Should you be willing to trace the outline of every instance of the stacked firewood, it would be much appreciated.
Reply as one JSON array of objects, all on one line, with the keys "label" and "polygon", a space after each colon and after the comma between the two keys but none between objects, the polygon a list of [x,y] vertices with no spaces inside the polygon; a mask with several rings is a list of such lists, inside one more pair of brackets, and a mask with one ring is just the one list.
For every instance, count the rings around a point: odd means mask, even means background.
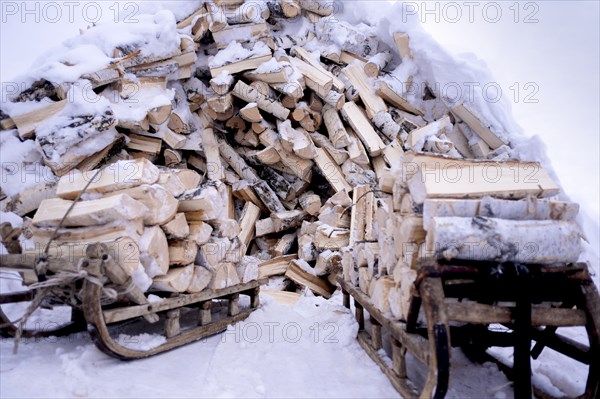
[{"label": "stacked firewood", "polygon": [[[407,297],[419,259],[426,256],[485,260],[491,256],[447,244],[475,238],[509,242],[522,233],[551,229],[561,246],[546,254],[546,243],[539,239],[539,256],[524,261],[551,263],[574,258],[579,238],[573,220],[578,208],[572,204],[530,198],[555,196],[559,189],[537,164],[511,161],[511,147],[469,104],[449,105],[425,86],[416,96],[407,94],[415,77],[409,74],[399,83],[391,66],[413,63],[408,34],[397,31],[389,44],[377,37],[370,26],[328,21],[334,9],[315,0],[280,0],[261,3],[236,0],[209,2],[177,24],[181,42],[165,59],[143,57],[135,44],[114,50],[114,62],[100,71],[82,76],[98,96],[109,100],[106,106],[83,107],[83,114],[65,98],[75,85],[38,81],[12,101],[47,99],[49,104],[26,114],[10,114],[1,122],[3,129],[16,128],[21,139],[36,139],[44,161],[61,180],[41,183],[3,201],[2,209],[24,216],[36,214],[28,224],[35,241],[42,246],[50,240],[74,250],[86,242],[110,242],[119,262],[141,291],[195,292],[221,288],[258,278],[281,276],[286,287],[304,287],[327,298],[335,291],[338,274],[362,288],[381,309],[401,318],[405,311],[394,298]],[[512,261],[523,255],[523,251],[504,247],[496,257]],[[286,24],[300,20],[308,27],[293,36],[286,34]],[[499,184],[484,177],[491,167],[500,174]],[[525,180],[532,168],[538,171],[533,180]],[[71,118],[56,119],[68,108]],[[63,218],[75,199],[79,199],[67,217]]]}]

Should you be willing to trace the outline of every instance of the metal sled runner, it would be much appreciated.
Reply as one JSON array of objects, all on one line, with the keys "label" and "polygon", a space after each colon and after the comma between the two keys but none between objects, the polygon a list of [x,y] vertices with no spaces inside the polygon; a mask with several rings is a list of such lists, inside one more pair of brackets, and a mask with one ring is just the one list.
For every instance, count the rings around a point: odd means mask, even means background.
[{"label": "metal sled runner", "polygon": [[[589,366],[588,375],[584,392],[580,397],[592,399],[599,396],[600,367],[600,298],[585,263],[559,266],[522,265],[461,261],[450,263],[431,262],[421,266],[413,291],[409,314],[406,321],[394,321],[375,308],[367,295],[340,279],[344,295],[344,305],[350,309],[350,296],[354,299],[355,314],[359,325],[358,341],[404,397],[443,398],[447,392],[450,375],[450,347],[461,347],[467,356],[476,361],[495,361],[514,383],[515,398],[531,398],[532,394],[541,398],[553,397],[531,383],[531,358],[537,358],[545,348],[549,348]],[[407,378],[406,351],[428,366],[428,377],[421,391]],[[556,333],[558,327],[585,326],[589,341],[587,346]],[[487,353],[487,349],[494,346],[514,347],[514,367],[509,367]],[[391,366],[382,353],[382,328],[389,332],[391,343]],[[365,310],[369,313],[370,333],[365,330]]]}]

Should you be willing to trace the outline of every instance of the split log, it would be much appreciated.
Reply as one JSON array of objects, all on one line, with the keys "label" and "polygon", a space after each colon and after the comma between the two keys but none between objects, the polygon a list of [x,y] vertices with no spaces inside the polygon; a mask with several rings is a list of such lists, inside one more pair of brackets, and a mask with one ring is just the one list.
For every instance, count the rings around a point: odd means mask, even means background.
[{"label": "split log", "polygon": [[22,191],[19,193],[4,199],[0,202],[0,210],[3,212],[12,212],[20,216],[23,216],[33,211],[38,209],[42,201],[56,197],[57,183],[50,182],[52,183],[39,183]]},{"label": "split log", "polygon": [[342,115],[361,139],[370,155],[375,156],[379,155],[385,147],[385,145],[379,136],[375,131],[369,121],[364,114],[354,102],[347,102],[342,109]]},{"label": "split log", "polygon": [[328,104],[323,107],[323,117],[329,136],[329,137],[335,148],[339,149],[348,146],[350,143],[350,139],[342,122],[339,116],[337,109]]},{"label": "split log", "polygon": [[[77,202],[62,224],[64,226],[74,227],[79,226],[99,225],[112,222],[118,220],[132,220],[140,218],[149,210],[144,204],[131,198],[130,196],[121,194],[111,197],[88,201]],[[43,200],[33,219],[34,226],[55,226],[59,224],[73,203],[72,201],[64,200],[57,198]]]},{"label": "split log", "polygon": [[187,237],[190,233],[189,227],[184,213],[177,213],[173,219],[167,223],[161,226],[166,235],[171,239],[183,239]]},{"label": "split log", "polygon": [[30,138],[34,135],[36,127],[46,120],[62,111],[67,104],[67,99],[52,103],[20,115],[10,115],[12,121],[17,128],[20,138],[24,140],[25,139]]},{"label": "split log", "polygon": [[244,256],[242,259],[235,267],[240,280],[240,283],[244,284],[254,280],[258,280],[259,274],[259,266],[260,262],[258,258],[250,256]]},{"label": "split log", "polygon": [[393,39],[397,50],[402,60],[412,59],[413,55],[409,45],[410,38],[407,33],[401,32],[395,32],[393,35]]},{"label": "split log", "polygon": [[475,115],[472,111],[463,104],[462,104],[452,108],[452,113],[454,114],[464,122],[482,139],[493,149],[496,149],[507,143],[496,134],[492,132],[488,126],[483,123],[479,117]]},{"label": "split log", "polygon": [[213,274],[213,278],[209,284],[209,288],[213,290],[217,290],[236,285],[240,284],[240,280],[234,265],[231,263],[224,263],[215,270]]},{"label": "split log", "polygon": [[144,184],[133,188],[107,193],[108,198],[121,195],[127,195],[145,205],[146,209],[143,215],[144,223],[150,225],[164,224],[171,220],[176,215],[178,206],[178,201],[166,190],[158,184],[150,185]]},{"label": "split log", "polygon": [[309,214],[309,215],[314,216],[318,214],[321,207],[321,198],[317,195],[312,192],[308,192],[303,194],[299,197],[299,203],[303,210]]},{"label": "split log", "polygon": [[173,241],[169,241],[168,251],[169,257],[169,264],[172,266],[184,266],[192,263],[195,261],[198,251],[198,247],[193,241],[185,240],[175,240]]},{"label": "split log", "polygon": [[427,198],[480,198],[486,196],[490,196],[498,198],[519,199],[529,196],[540,197],[549,197],[559,193],[560,189],[543,168],[537,163],[517,162],[488,162],[457,160],[425,156],[417,156],[404,164],[405,177],[409,177],[408,186],[415,202],[421,204]]},{"label": "split log", "polygon": [[272,212],[276,212],[283,211],[285,208],[273,190],[263,181],[259,179],[255,171],[250,167],[246,163],[233,148],[224,142],[221,142],[219,147],[221,155],[238,175],[252,184],[256,193],[267,208]]},{"label": "split log", "polygon": [[307,271],[305,267],[301,267],[298,260],[293,260],[290,264],[285,274],[286,277],[300,285],[308,288],[316,294],[329,299],[336,289],[336,287],[331,285],[328,281],[321,279]]},{"label": "split log", "polygon": [[331,16],[334,10],[333,8],[333,4],[329,3],[321,2],[317,0],[298,0],[297,3],[302,9],[321,16]]},{"label": "split log", "polygon": [[349,185],[336,162],[332,159],[326,151],[321,148],[316,148],[316,155],[314,159],[316,165],[320,172],[325,178],[336,192],[342,191],[351,192],[353,187]]},{"label": "split log", "polygon": [[256,103],[260,109],[282,120],[287,119],[290,111],[282,106],[281,103],[270,100],[256,90],[241,81],[238,81],[233,90],[233,95],[249,103]]},{"label": "split log", "polygon": [[392,105],[403,110],[412,114],[420,116],[424,115],[424,111],[414,106],[405,98],[399,93],[393,89],[389,84],[382,80],[379,80],[376,84],[376,93],[387,102]]},{"label": "split log", "polygon": [[327,151],[330,156],[338,165],[342,165],[349,157],[349,155],[347,151],[335,148],[334,146],[328,138],[320,133],[315,132],[309,134],[315,144],[319,147]]},{"label": "split log", "polygon": [[285,274],[292,260],[297,259],[296,255],[286,255],[284,256],[276,257],[266,261],[261,262],[259,265],[259,278],[263,278],[281,275]]},{"label": "split log", "polygon": [[206,289],[209,285],[213,277],[213,273],[209,270],[201,266],[193,265],[193,275],[190,284],[186,291],[192,293],[197,293],[202,291]]},{"label": "split log", "polygon": [[278,240],[276,244],[273,248],[271,252],[274,257],[282,256],[288,254],[288,253],[296,240],[298,234],[294,233],[285,234]]},{"label": "split log", "polygon": [[140,253],[140,261],[144,268],[147,275],[151,278],[166,275],[169,269],[169,247],[167,239],[162,229],[158,226],[153,226],[145,229],[138,242]]},{"label": "split log", "polygon": [[390,51],[385,51],[368,58],[368,62],[364,66],[364,71],[367,76],[373,78],[378,76],[380,72],[392,59],[392,55]]},{"label": "split log", "polygon": [[166,275],[157,277],[153,281],[152,288],[158,291],[162,291],[178,293],[186,292],[191,285],[194,274],[194,265],[191,264],[184,267],[170,269]]},{"label": "split log", "polygon": [[[269,27],[265,22],[260,23],[240,25],[230,26],[217,32],[213,32],[213,38],[218,49],[219,48],[225,48],[232,42],[236,41],[240,43],[247,42],[254,42],[258,39],[268,37],[271,35]],[[218,11],[216,15],[220,14]]]},{"label": "split log", "polygon": [[[158,168],[146,159],[139,159],[137,160],[129,160],[119,161],[103,169],[89,185],[85,191],[89,193],[105,193],[138,186],[142,184],[154,184],[159,178],[159,172]],[[97,170],[94,170],[86,172],[74,171],[67,175],[61,177],[56,188],[56,195],[61,198],[66,199],[74,199],[83,189],[94,176]]]},{"label": "split log", "polygon": [[246,202],[241,215],[239,224],[241,229],[241,231],[238,237],[245,247],[248,247],[250,243],[254,236],[255,230],[255,223],[259,220],[261,211],[259,207],[250,202]]},{"label": "split log", "polygon": [[577,224],[569,221],[543,220],[515,221],[493,218],[478,217],[472,218],[450,217],[434,217],[429,226],[426,243],[426,250],[428,254],[435,254],[437,258],[508,262],[550,264],[576,262],[581,252],[581,231]]},{"label": "split log", "polygon": [[353,86],[359,93],[359,95],[366,109],[369,119],[373,119],[376,114],[380,112],[386,112],[388,109],[381,97],[377,95],[374,89],[368,81],[368,77],[365,74],[363,69],[358,65],[354,64],[347,67],[343,72]]},{"label": "split log", "polygon": [[423,211],[424,227],[427,231],[434,217],[476,217],[476,216],[497,218],[511,220],[551,220],[574,221],[579,211],[579,205],[575,203],[529,198],[520,201],[497,199],[490,197],[485,197],[479,200],[427,199],[423,205]]},{"label": "split log", "polygon": [[410,132],[406,141],[405,145],[414,151],[420,151],[422,150],[426,140],[431,136],[438,136],[452,129],[452,124],[448,116],[444,116],[444,117],[425,126],[414,130]]},{"label": "split log", "polygon": [[200,221],[195,222],[191,222],[189,225],[189,234],[188,239],[193,241],[200,246],[206,243],[210,238],[212,234],[213,228],[207,223]]},{"label": "split log", "polygon": [[253,123],[260,123],[263,119],[261,114],[256,103],[250,103],[243,107],[240,111],[240,116],[246,121]]},{"label": "split log", "polygon": [[271,54],[255,56],[245,59],[227,64],[226,65],[212,66],[210,68],[211,76],[214,78],[225,72],[231,74],[236,74],[243,71],[252,70],[257,68],[264,63],[269,61],[272,57]]}]

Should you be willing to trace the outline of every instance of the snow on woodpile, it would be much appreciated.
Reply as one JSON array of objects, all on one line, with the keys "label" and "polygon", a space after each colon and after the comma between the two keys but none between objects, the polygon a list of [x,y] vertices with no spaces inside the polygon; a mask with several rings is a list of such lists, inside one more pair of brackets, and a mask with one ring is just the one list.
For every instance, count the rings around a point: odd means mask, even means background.
[{"label": "snow on woodpile", "polygon": [[105,242],[141,292],[165,295],[222,288],[260,278],[283,276],[286,291],[307,289],[328,298],[336,289],[338,275],[370,296],[377,307],[391,318],[405,319],[412,284],[422,263],[443,259],[558,264],[577,261],[582,251],[582,237],[577,223],[578,205],[569,202],[560,189],[538,142],[523,138],[505,103],[488,101],[477,85],[470,96],[453,96],[451,86],[490,80],[481,62],[464,63],[450,56],[425,33],[414,16],[398,20],[402,7],[393,5],[383,16],[380,9],[360,3],[335,7],[312,0],[280,0],[255,6],[255,2],[198,2],[194,10],[161,11],[139,17],[139,23],[98,24],[69,40],[28,72],[1,105],[2,212],[13,212],[7,221],[23,230],[22,250],[37,251],[47,243],[74,199],[87,190],[57,231],[55,256],[60,256],[59,245],[83,252],[87,243]]},{"label": "snow on woodpile", "polygon": [[[134,264],[123,267],[132,273],[142,264],[161,290],[182,291],[237,284],[236,266],[245,255],[257,258],[260,277],[286,275],[292,286],[308,287],[320,295],[331,296],[344,263],[344,276],[370,293],[382,281],[400,286],[421,261],[430,257],[546,263],[575,262],[581,251],[581,233],[574,221],[578,206],[565,201],[544,156],[523,139],[505,104],[488,101],[477,87],[471,96],[452,96],[448,85],[485,80],[488,72],[481,63],[464,64],[444,52],[413,18],[395,19],[401,9],[392,7],[385,17],[361,4],[336,8],[312,1],[269,2],[250,13],[250,4],[202,4],[194,11],[178,12],[178,19],[168,9],[141,16],[136,24],[100,24],[82,32],[21,78],[21,85],[2,106],[2,154],[15,161],[12,169],[3,168],[3,209],[23,217],[37,244],[47,242],[49,233],[98,167],[103,169],[97,186],[91,185],[82,202],[64,223],[57,242],[72,243],[75,237],[117,243],[126,236],[138,249]],[[469,251],[461,241],[468,238],[492,247],[497,251]],[[251,276],[256,262],[245,261],[239,271]],[[129,169],[146,172],[129,185]],[[98,223],[117,226],[121,233],[95,227]],[[136,217],[135,209],[149,209],[143,217]],[[538,252],[531,254],[525,244],[535,244]],[[551,241],[536,232],[552,232]],[[488,202],[492,201],[496,211],[488,213]],[[553,247],[552,240],[565,246]]]}]

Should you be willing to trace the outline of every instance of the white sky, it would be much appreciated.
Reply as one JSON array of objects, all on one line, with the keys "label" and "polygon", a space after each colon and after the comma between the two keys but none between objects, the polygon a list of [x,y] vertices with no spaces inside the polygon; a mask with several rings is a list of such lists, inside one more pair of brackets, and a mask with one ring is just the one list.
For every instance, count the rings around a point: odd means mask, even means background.
[{"label": "white sky", "polygon": [[[445,47],[453,53],[471,52],[486,62],[503,90],[503,95],[511,97],[515,116],[527,134],[539,134],[547,145],[549,156],[565,190],[573,200],[580,202],[597,222],[600,214],[600,161],[599,84],[600,56],[599,3],[595,1],[477,2],[458,1],[434,2],[408,2],[421,12],[425,28]],[[40,54],[69,37],[78,34],[78,29],[99,18],[103,21],[114,19],[117,12],[121,18],[136,10],[133,2],[121,1],[27,2],[0,0],[2,23],[0,27],[0,81],[6,82],[29,67]],[[526,95],[531,95],[537,103],[525,103]],[[35,13],[24,14],[23,4]],[[496,5],[500,5],[501,15],[496,14]],[[519,96],[518,102],[513,98],[517,92]],[[59,7],[47,6],[53,2]]]}]

